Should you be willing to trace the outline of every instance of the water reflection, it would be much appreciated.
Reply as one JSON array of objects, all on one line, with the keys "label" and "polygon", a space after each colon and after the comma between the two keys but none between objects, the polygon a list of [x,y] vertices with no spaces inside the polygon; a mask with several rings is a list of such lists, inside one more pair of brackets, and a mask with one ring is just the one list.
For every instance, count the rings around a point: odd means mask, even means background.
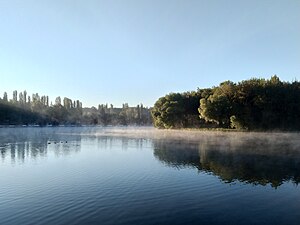
[{"label": "water reflection", "polygon": [[286,181],[291,181],[297,185],[300,181],[300,150],[291,142],[271,143],[267,140],[262,139],[250,142],[236,142],[229,140],[225,140],[221,143],[215,143],[209,140],[202,140],[201,143],[186,143],[178,141],[166,141],[158,140],[154,141],[154,156],[166,165],[178,168],[189,167],[197,168],[198,170],[207,172],[219,177],[222,181],[231,183],[237,181],[258,185],[265,185],[269,184],[275,188],[279,186]]},{"label": "water reflection", "polygon": [[152,143],[149,139],[108,136],[96,136],[92,129],[88,129],[77,127],[57,127],[55,128],[18,128],[0,129],[0,151],[2,162],[10,158],[12,164],[24,164],[28,159],[33,160],[49,157],[49,153],[52,153],[55,157],[68,156],[81,150],[82,143],[87,148],[95,146],[99,149],[105,150],[109,150],[113,149],[117,146],[124,151],[131,149],[135,149],[152,148]]},{"label": "water reflection", "polygon": [[80,152],[81,136],[79,135],[73,135],[72,132],[68,135],[62,133],[58,130],[41,128],[12,128],[10,129],[0,129],[0,151],[1,155],[2,163],[6,161],[5,160],[10,158],[12,164],[23,164],[27,160],[35,160],[39,158],[48,158],[48,152],[54,153],[56,157],[69,155],[73,152]]},{"label": "water reflection", "polygon": [[265,185],[269,184],[276,188],[286,181],[290,181],[296,184],[300,183],[300,140],[297,134],[269,134],[264,136],[259,134],[242,134],[238,136],[234,134],[227,134],[221,133],[204,135],[191,138],[186,136],[180,138],[176,137],[164,136],[159,139],[155,137],[128,137],[124,135],[120,136],[112,136],[103,132],[104,135],[100,136],[92,132],[85,132],[80,128],[15,128],[11,129],[0,129],[0,151],[2,163],[6,162],[10,160],[11,164],[23,164],[27,161],[41,159],[49,157],[50,152],[54,157],[67,156],[81,151],[81,145],[85,145],[85,149],[95,146],[99,150],[109,150],[116,149],[125,151],[132,149],[138,150],[153,149],[155,158],[162,162],[167,166],[179,169],[184,168],[192,168],[218,176],[222,181],[231,183],[237,181],[258,185]]},{"label": "water reflection", "polygon": [[123,150],[125,151],[129,149],[136,149],[151,148],[153,143],[149,140],[151,139],[137,138],[130,138],[122,136],[121,137],[111,136],[101,136],[93,135],[82,133],[81,136],[81,141],[86,142],[84,143],[89,143],[89,145],[94,145],[98,147],[98,149],[102,149],[109,150],[114,148],[118,146]]}]

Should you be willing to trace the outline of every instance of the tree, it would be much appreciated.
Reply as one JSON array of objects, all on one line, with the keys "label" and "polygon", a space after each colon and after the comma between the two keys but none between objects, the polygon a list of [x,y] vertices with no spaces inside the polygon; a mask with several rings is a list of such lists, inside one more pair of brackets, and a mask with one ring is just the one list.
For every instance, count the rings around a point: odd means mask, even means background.
[{"label": "tree", "polygon": [[4,102],[8,102],[8,99],[7,92],[4,92],[3,99]]},{"label": "tree", "polygon": [[25,89],[23,92],[24,103],[28,102],[27,101],[27,91]]},{"label": "tree", "polygon": [[[108,109],[108,104],[100,105],[98,109],[94,107],[90,108],[82,108],[82,104],[79,100],[73,101],[70,99],[65,97],[62,104],[61,97],[57,97],[56,100],[55,105],[49,104],[49,97],[45,95],[40,96],[37,92],[31,96],[27,95],[27,91],[19,92],[19,102],[17,96],[17,91],[14,91],[14,96],[11,102],[8,106],[14,108],[14,110],[1,111],[1,105],[0,110],[4,118],[4,119],[0,121],[4,121],[3,124],[23,124],[21,123],[50,124],[54,125],[63,124],[99,124],[106,125],[110,124],[114,125],[125,124],[123,125],[132,124],[151,124],[150,114],[150,110],[141,106],[140,108],[136,107],[131,107],[126,103],[124,105],[124,109],[120,108],[114,108],[111,103]],[[5,115],[9,112],[15,113],[15,110],[23,110],[25,113],[17,114],[22,116]],[[3,104],[7,99],[7,94],[5,91],[3,99],[0,98],[0,104],[5,105]],[[37,120],[29,120],[27,118],[31,117]],[[6,122],[5,118],[9,118]],[[23,116],[26,115],[26,118]]]},{"label": "tree", "polygon": [[17,90],[13,91],[13,102],[16,103],[17,101],[17,91],[15,91]]},{"label": "tree", "polygon": [[99,110],[99,120],[100,124],[104,125],[104,126],[108,125],[110,121],[109,120],[109,114],[108,114],[105,112],[104,107],[99,107],[98,112]]},{"label": "tree", "polygon": [[235,90],[235,84],[229,81],[228,81],[221,83],[219,87],[213,89],[212,93],[208,97],[200,99],[200,106],[199,108],[200,118],[205,119],[205,121],[209,122],[213,122],[217,123],[220,127],[224,127],[229,128],[230,126],[230,118],[233,112],[233,107],[234,109],[232,102]]},{"label": "tree", "polygon": [[76,108],[81,109],[82,108],[82,104],[78,99],[76,102]]},{"label": "tree", "polygon": [[20,92],[19,95],[19,102],[20,104],[24,104],[25,102],[24,97],[22,92]]},{"label": "tree", "polygon": [[55,105],[61,105],[61,97],[59,96],[57,97],[56,97],[55,101]]},{"label": "tree", "polygon": [[68,98],[65,97],[63,101],[64,105],[65,108],[68,109],[72,108],[72,100]]},{"label": "tree", "polygon": [[151,112],[154,122],[154,126],[160,128],[176,128],[183,127],[183,120],[184,112],[182,96],[180,93],[171,93],[163,97],[159,98],[156,102]]}]

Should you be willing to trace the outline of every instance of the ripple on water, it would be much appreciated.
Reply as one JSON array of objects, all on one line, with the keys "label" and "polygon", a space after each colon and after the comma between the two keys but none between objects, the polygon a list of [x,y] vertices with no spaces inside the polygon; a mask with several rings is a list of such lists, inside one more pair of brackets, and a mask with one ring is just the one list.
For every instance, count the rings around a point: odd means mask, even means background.
[{"label": "ripple on water", "polygon": [[[14,142],[10,137],[8,144],[0,140],[0,151],[7,151],[1,155],[4,163],[0,163],[0,224],[142,224],[290,224],[299,224],[300,191],[298,186],[291,184],[300,178],[297,172],[300,170],[299,155],[294,149],[288,149],[289,145],[284,149],[285,154],[281,155],[273,149],[270,154],[266,152],[267,144],[263,145],[258,154],[253,154],[246,149],[253,148],[253,142],[249,148],[236,137],[220,145],[213,143],[211,137],[206,143],[203,136],[200,144],[189,141],[185,143],[181,136],[181,142],[161,138],[157,140],[120,136],[96,136],[56,133],[51,130],[51,140],[68,140],[68,144],[48,145],[48,135],[29,137],[22,137]],[[281,173],[276,173],[276,168],[271,165],[282,166]],[[19,163],[12,164],[9,160],[14,160]],[[224,133],[221,140],[227,140]],[[16,145],[17,151],[11,149]],[[272,186],[269,181],[273,181]]]}]

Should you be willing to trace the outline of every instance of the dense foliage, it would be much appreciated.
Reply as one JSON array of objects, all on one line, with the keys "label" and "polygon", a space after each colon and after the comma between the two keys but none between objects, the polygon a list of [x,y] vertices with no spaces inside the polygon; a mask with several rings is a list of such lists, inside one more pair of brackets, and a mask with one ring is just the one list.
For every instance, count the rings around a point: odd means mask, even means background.
[{"label": "dense foliage", "polygon": [[13,98],[9,100],[6,91],[1,99],[0,97],[0,125],[105,125],[145,125],[152,124],[152,120],[150,114],[150,110],[142,106],[142,104],[135,107],[129,107],[128,104],[123,104],[123,108],[114,108],[113,105],[99,105],[97,110],[95,107],[87,108],[83,108],[82,104],[79,100],[75,101],[65,97],[62,102],[61,97],[57,97],[54,104],[49,103],[49,96],[40,96],[36,93],[31,96],[27,96],[27,91],[22,92],[17,95],[17,91],[13,91]]},{"label": "dense foliage", "polygon": [[5,104],[1,102],[0,103],[0,124],[12,125],[21,124],[25,125],[26,124],[42,124],[45,122],[45,118],[39,114],[23,109],[21,109],[9,104]]},{"label": "dense foliage", "polygon": [[196,126],[200,126],[200,124],[204,122],[204,120],[200,120],[197,109],[199,107],[199,103],[201,96],[201,92],[187,92],[182,94],[178,93],[172,93],[158,99],[153,108],[151,113],[154,120],[154,126],[160,128],[176,128]]},{"label": "dense foliage", "polygon": [[110,125],[152,125],[152,120],[150,112],[150,109],[144,107],[143,104],[138,105],[135,107],[131,107],[127,104],[123,104],[122,108],[116,108],[111,105],[108,108],[108,104],[103,104],[99,105],[97,110],[95,107],[89,108],[84,108],[83,110],[82,123],[86,124],[101,125],[105,125],[103,126]]},{"label": "dense foliage", "polygon": [[[276,75],[269,79],[252,79],[243,81],[236,83],[229,81],[221,83],[218,87],[214,87],[210,89],[200,89],[196,92],[170,94],[161,98],[156,102],[152,111],[155,126],[159,128],[205,127],[213,127],[256,130],[268,130],[272,129],[293,130],[300,130],[300,83],[296,81],[292,82],[282,82]],[[199,112],[197,121],[195,118],[196,112]],[[194,99],[191,103],[186,99]],[[194,120],[185,120],[190,117]],[[198,104],[194,104],[197,99]]]}]

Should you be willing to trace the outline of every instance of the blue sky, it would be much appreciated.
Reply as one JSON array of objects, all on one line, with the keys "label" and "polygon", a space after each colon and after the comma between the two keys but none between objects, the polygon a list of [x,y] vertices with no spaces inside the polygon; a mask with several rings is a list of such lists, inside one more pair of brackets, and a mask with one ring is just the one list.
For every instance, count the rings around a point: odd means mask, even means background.
[{"label": "blue sky", "polygon": [[170,92],[180,92],[215,86],[225,80],[239,81],[253,77],[268,78],[276,73],[282,80],[291,81],[296,79],[300,80],[300,0],[294,0],[150,0],[94,0],[51,0],[47,1],[39,0],[0,0],[0,96],[6,90],[11,98],[13,90],[21,91],[26,89],[29,93],[37,92],[41,95],[48,95],[52,101],[58,96],[80,99],[84,106],[96,106],[100,103],[111,103],[118,107],[125,102],[134,105],[141,103],[151,107],[158,98]]}]

